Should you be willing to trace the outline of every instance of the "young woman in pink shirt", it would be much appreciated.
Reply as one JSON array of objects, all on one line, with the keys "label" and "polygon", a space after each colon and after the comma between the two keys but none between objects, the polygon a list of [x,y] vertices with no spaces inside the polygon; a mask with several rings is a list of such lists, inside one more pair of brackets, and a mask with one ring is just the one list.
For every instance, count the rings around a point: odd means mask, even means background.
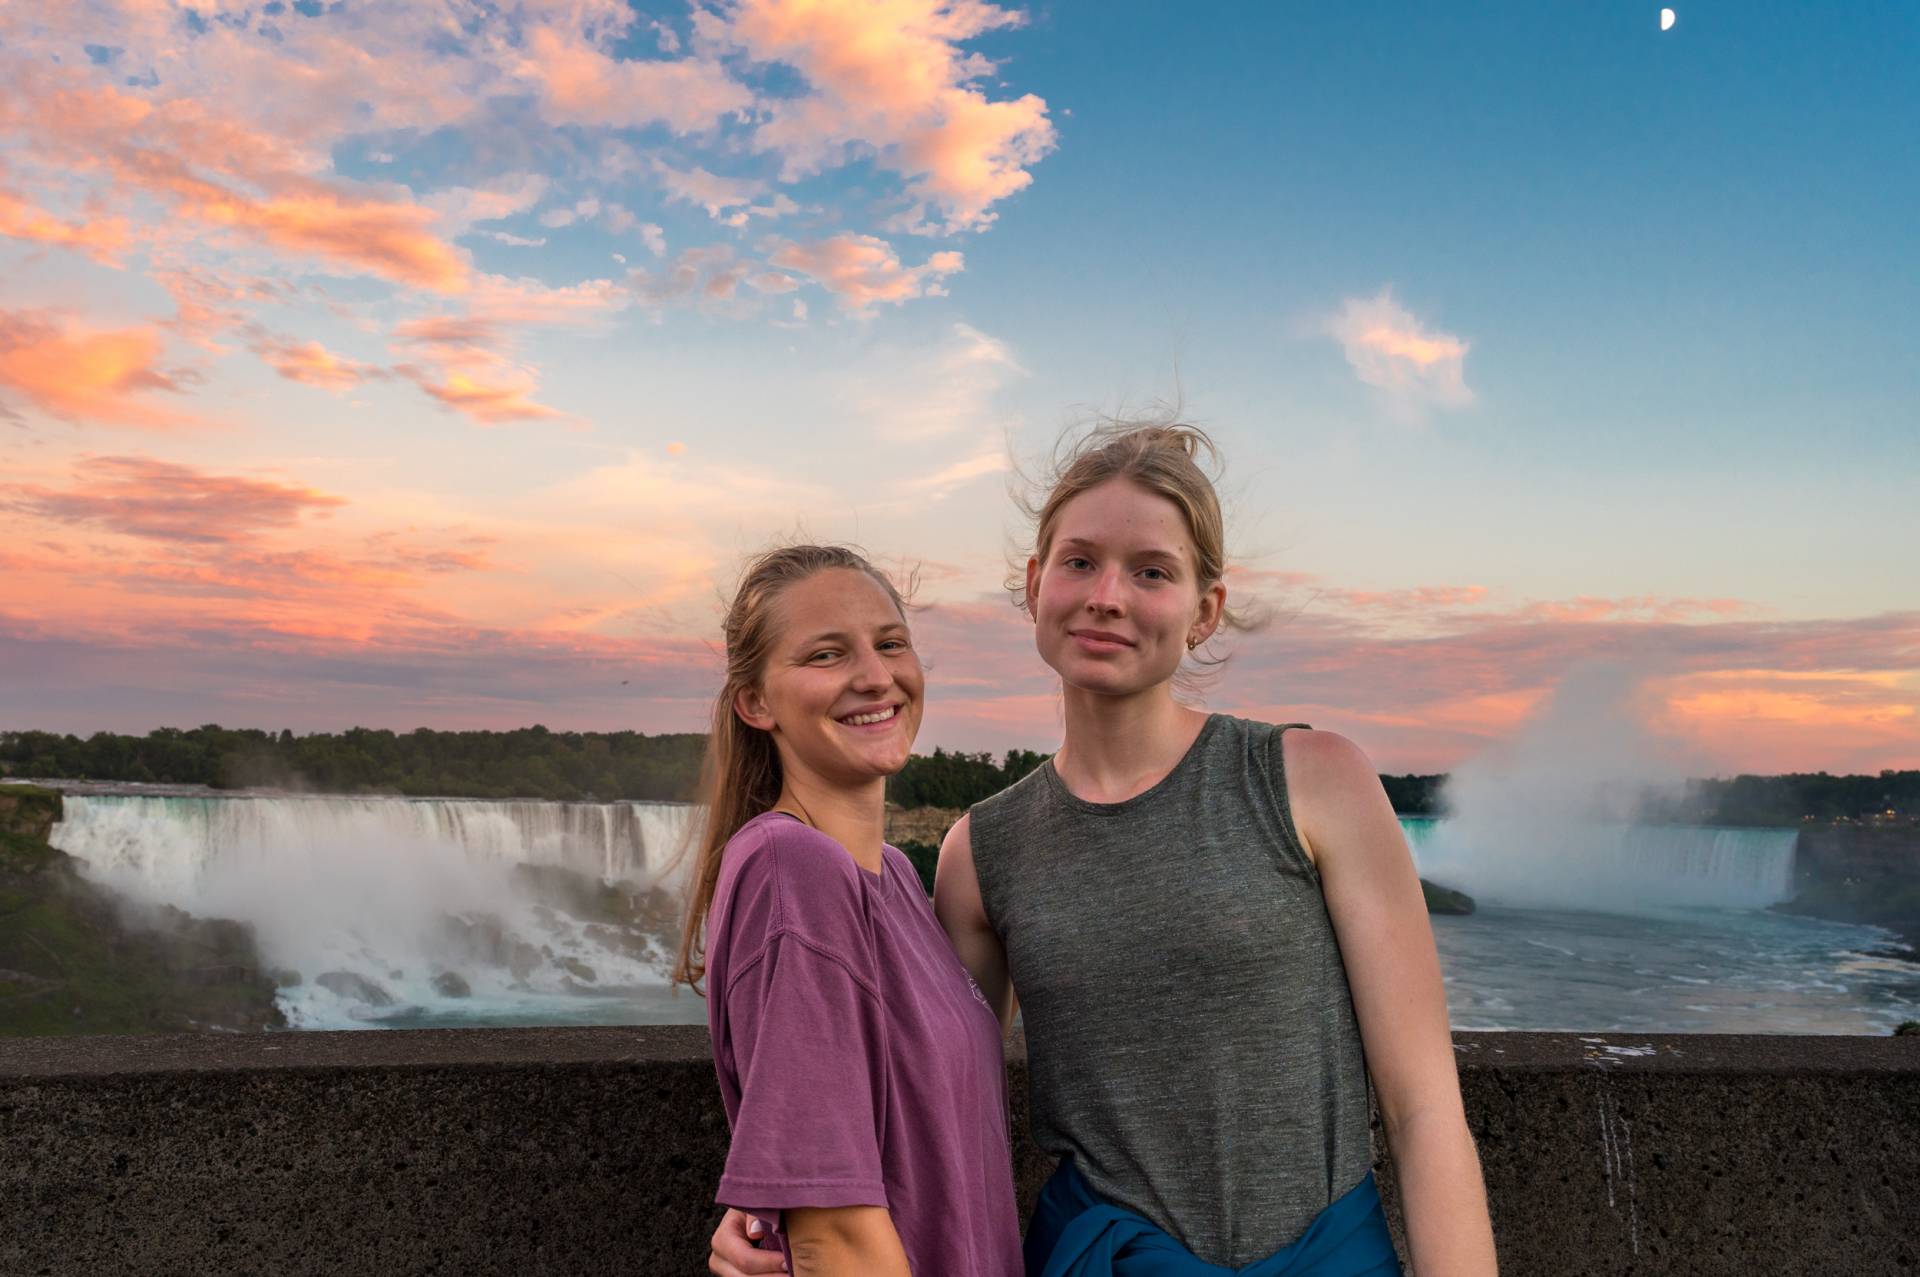
[{"label": "young woman in pink shirt", "polygon": [[765,553],[745,573],[725,619],[726,680],[716,700],[702,788],[708,815],[693,868],[692,898],[675,977],[695,986],[705,979],[714,1062],[733,1139],[717,1199],[772,1234],[792,1272],[892,1277],[1018,1277],[1022,1261],[1011,1170],[1000,1021],[951,948],[909,861],[883,840],[885,781],[907,761],[921,717],[924,679],[898,592],[863,557],[845,548],[801,545]]}]

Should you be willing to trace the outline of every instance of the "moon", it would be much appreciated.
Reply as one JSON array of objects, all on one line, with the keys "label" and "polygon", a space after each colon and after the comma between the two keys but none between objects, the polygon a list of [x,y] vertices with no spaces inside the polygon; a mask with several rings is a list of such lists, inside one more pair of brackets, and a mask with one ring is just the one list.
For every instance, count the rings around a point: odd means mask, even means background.
[{"label": "moon", "polygon": [[1660,12],[1660,30],[1664,32],[1671,29],[1675,25],[1676,19],[1675,11],[1671,8],[1663,8]]}]

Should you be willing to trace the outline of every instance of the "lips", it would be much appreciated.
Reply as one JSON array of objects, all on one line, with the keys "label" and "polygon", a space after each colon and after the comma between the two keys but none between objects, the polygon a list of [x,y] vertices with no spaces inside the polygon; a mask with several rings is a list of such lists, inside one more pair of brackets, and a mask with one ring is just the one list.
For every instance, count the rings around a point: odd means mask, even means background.
[{"label": "lips", "polygon": [[835,720],[843,725],[854,726],[870,726],[888,722],[896,717],[900,707],[896,705],[886,705],[840,717]]},{"label": "lips", "polygon": [[1100,650],[1108,650],[1121,647],[1134,647],[1135,643],[1124,636],[1111,632],[1095,630],[1070,630],[1070,635],[1085,646]]}]

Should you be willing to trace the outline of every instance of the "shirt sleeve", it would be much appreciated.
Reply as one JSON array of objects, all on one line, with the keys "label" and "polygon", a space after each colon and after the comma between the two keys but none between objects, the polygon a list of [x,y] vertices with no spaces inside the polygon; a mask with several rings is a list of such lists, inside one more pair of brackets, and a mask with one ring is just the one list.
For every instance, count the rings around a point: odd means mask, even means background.
[{"label": "shirt sleeve", "polygon": [[756,1212],[808,1207],[887,1205],[881,1165],[881,1115],[885,1112],[884,1027],[877,991],[845,962],[791,931],[772,938],[758,960],[733,977],[726,992],[730,1045],[742,1092],[728,1158],[717,1196],[720,1203]]}]

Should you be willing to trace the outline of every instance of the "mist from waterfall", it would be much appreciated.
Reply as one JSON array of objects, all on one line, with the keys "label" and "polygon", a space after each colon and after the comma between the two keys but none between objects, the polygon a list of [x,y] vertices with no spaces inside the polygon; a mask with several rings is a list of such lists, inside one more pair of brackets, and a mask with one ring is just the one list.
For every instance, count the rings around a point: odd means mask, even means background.
[{"label": "mist from waterfall", "polygon": [[1678,797],[1683,777],[1703,768],[1680,744],[1648,728],[1642,674],[1622,665],[1589,665],[1573,671],[1519,733],[1452,771],[1443,794],[1449,814],[1409,837],[1423,875],[1489,903],[1525,908],[1637,913],[1683,907],[1760,908],[1789,896],[1796,831],[1789,829],[1719,829],[1642,823],[1639,816],[1651,799]]},{"label": "mist from waterfall", "polygon": [[55,841],[107,885],[138,902],[171,904],[198,915],[234,918],[253,925],[263,961],[283,982],[278,1001],[294,1027],[325,1028],[378,1024],[545,1022],[631,1018],[665,998],[679,926],[678,855],[696,810],[681,804],[504,802],[337,797],[171,797],[71,795]]}]

